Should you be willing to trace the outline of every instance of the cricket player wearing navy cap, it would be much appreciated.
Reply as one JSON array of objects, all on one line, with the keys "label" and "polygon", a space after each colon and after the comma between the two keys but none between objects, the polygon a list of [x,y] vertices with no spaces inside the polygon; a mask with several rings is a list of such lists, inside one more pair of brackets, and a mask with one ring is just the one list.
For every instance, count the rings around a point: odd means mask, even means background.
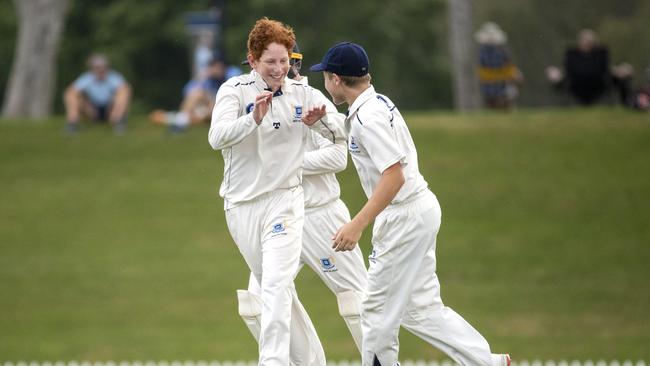
[{"label": "cricket player wearing navy cap", "polygon": [[[345,169],[347,165],[347,145],[344,138],[334,143],[315,132],[311,131],[306,140],[303,168],[303,184],[305,204],[305,216],[303,232],[303,245],[301,254],[299,272],[305,264],[314,271],[337,298],[339,312],[349,329],[360,352],[362,336],[360,320],[361,310],[361,300],[367,284],[367,273],[362,254],[358,246],[351,251],[335,251],[331,246],[331,233],[350,220],[350,214],[345,204],[340,198],[340,187],[335,174]],[[250,275],[248,290],[237,290],[240,314],[254,337],[259,338],[261,303],[259,285],[255,277]],[[309,354],[322,348],[319,340],[312,332],[302,333],[309,328],[291,325],[291,363],[297,365],[302,365],[301,360],[316,360],[320,358]],[[296,43],[292,51],[290,63],[289,78],[304,85],[314,93],[320,95],[330,113],[329,120],[343,125],[345,115],[335,112],[336,108],[320,91],[309,86],[307,77],[300,74],[302,55]],[[301,342],[293,341],[299,337]],[[324,358],[321,365],[325,365]]]},{"label": "cricket player wearing navy cap", "polygon": [[[304,217],[304,201],[302,185],[302,173],[306,138],[313,129],[334,143],[343,137],[342,129],[331,123],[324,102],[308,88],[287,78],[290,51],[295,43],[295,35],[291,28],[279,22],[264,18],[257,21],[249,33],[248,44],[248,61],[253,69],[251,73],[232,78],[222,85],[217,94],[208,139],[214,150],[221,150],[224,161],[224,174],[219,193],[223,198],[227,224],[231,235],[251,271],[261,286],[262,308],[259,341],[259,366],[288,366],[290,362],[290,328],[299,320],[310,332],[314,328],[298,302],[293,279],[299,265]],[[304,360],[304,364],[310,364],[311,360]]]},{"label": "cricket player wearing navy cap", "polygon": [[419,171],[415,145],[401,113],[389,98],[376,92],[370,82],[369,59],[364,49],[356,43],[344,42],[330,48],[320,63],[311,67],[311,71],[323,71],[325,79],[325,86],[336,104],[348,103],[349,109],[345,124],[348,135],[348,147],[368,201],[352,220],[338,229],[333,238],[333,247],[344,252],[355,247],[365,228],[374,220],[367,291],[362,307],[362,366],[382,365],[389,366],[398,365],[398,332],[400,325],[444,352],[456,362],[466,366],[508,366],[511,358],[506,354],[492,354],[489,345],[482,335],[441,300],[439,283],[436,273],[435,240],[441,223],[441,210],[436,197]]}]

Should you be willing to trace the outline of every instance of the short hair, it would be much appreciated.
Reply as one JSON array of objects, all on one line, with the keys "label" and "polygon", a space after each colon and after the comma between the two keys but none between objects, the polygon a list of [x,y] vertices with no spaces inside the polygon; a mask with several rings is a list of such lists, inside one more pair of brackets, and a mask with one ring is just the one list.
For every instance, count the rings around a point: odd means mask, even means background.
[{"label": "short hair", "polygon": [[[355,87],[361,84],[366,83],[370,83],[371,81],[371,76],[369,73],[362,76],[346,76],[338,75],[344,85],[348,87]],[[334,73],[328,71],[328,72],[325,73],[328,75],[328,78],[331,78]]]},{"label": "short hair", "polygon": [[249,54],[251,54],[254,60],[259,60],[265,49],[273,42],[286,46],[289,55],[295,44],[295,35],[292,28],[280,22],[265,17],[258,20],[252,28],[249,34],[247,45]]},{"label": "short hair", "polygon": [[88,57],[87,64],[88,67],[91,68],[95,65],[102,65],[107,67],[111,66],[107,56],[101,53],[93,53]]},{"label": "short hair", "polygon": [[598,43],[599,42],[598,35],[594,30],[585,28],[586,29],[582,29],[578,32],[577,39],[578,37],[578,42],[588,42],[594,44]]},{"label": "short hair", "polygon": [[226,63],[225,62],[222,58],[217,57],[210,59],[210,61],[208,62],[208,66],[213,66],[218,64],[220,65],[224,65],[224,67]]}]

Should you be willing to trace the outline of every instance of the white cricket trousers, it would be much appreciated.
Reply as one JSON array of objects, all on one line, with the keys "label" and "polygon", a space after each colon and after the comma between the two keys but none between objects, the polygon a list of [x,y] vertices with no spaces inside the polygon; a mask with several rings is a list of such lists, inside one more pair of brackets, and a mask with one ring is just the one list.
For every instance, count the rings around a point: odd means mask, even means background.
[{"label": "white cricket trousers", "polygon": [[440,294],[440,287],[436,273],[436,259],[435,254],[436,238],[441,222],[441,209],[435,196],[430,190],[425,190],[406,202],[388,206],[375,220],[372,240],[373,250],[369,259],[368,286],[367,297],[363,303],[362,318],[363,341],[362,366],[376,365],[375,356],[382,366],[397,366],[399,345],[398,334],[400,325],[442,351],[459,364],[465,366],[492,366],[491,350],[485,338],[459,315],[443,304]]},{"label": "white cricket trousers", "polygon": [[263,303],[261,318],[259,350],[259,366],[289,366],[291,312],[292,302],[296,295],[293,279],[298,268],[301,249],[304,218],[304,202],[302,186],[274,191],[230,209],[226,210],[226,220],[230,233],[253,274],[261,285],[261,295]]},{"label": "white cricket trousers", "polygon": [[[363,297],[367,283],[367,273],[360,247],[356,246],[353,251],[337,252],[332,248],[332,237],[339,228],[351,220],[348,209],[342,200],[338,199],[330,203],[321,206],[310,208],[305,208],[305,216],[303,232],[303,242],[298,271],[306,264],[316,273],[330,290],[336,295],[350,291],[356,293],[359,298]],[[320,341],[311,321],[298,299],[294,298],[292,320],[291,333],[291,348],[290,352],[292,364],[301,365],[325,365],[325,358]],[[354,343],[360,343],[360,328],[358,322],[354,326],[345,316],[361,316],[357,314],[342,314],[347,324],[354,336],[359,334]],[[259,295],[260,291],[258,283],[252,273],[247,290],[254,294]]]},{"label": "white cricket trousers", "polygon": [[351,251],[337,252],[332,248],[332,238],[339,228],[351,221],[349,211],[342,200],[338,199],[322,206],[305,209],[305,220],[303,234],[303,245],[301,257],[301,262],[307,265],[318,274],[325,284],[335,295],[345,291],[354,291],[361,294],[365,291],[367,280],[367,272],[361,251],[358,245]]}]

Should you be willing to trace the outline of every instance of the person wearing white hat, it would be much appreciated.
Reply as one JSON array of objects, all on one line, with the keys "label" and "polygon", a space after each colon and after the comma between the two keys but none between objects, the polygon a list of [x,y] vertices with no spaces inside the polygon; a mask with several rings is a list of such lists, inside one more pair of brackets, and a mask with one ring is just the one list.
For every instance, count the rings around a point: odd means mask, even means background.
[{"label": "person wearing white hat", "polygon": [[486,22],[475,34],[475,39],[479,46],[479,62],[478,73],[480,88],[484,106],[496,109],[507,109],[513,107],[518,94],[518,85],[523,78],[521,73],[512,60],[512,56],[506,45],[507,41],[507,35],[496,23],[490,22]]}]

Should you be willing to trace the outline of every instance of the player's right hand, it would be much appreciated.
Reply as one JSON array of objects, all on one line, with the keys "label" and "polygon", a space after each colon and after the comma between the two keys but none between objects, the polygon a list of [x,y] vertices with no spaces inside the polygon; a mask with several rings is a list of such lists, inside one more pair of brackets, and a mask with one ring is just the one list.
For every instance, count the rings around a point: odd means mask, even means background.
[{"label": "player's right hand", "polygon": [[350,251],[354,249],[361,237],[363,230],[363,228],[357,225],[357,224],[354,220],[350,222],[343,225],[336,233],[332,238],[333,243],[332,247],[336,252],[345,251]]},{"label": "player's right hand", "polygon": [[269,91],[264,91],[256,96],[255,102],[253,110],[253,117],[256,123],[259,125],[268,111],[274,94]]}]

